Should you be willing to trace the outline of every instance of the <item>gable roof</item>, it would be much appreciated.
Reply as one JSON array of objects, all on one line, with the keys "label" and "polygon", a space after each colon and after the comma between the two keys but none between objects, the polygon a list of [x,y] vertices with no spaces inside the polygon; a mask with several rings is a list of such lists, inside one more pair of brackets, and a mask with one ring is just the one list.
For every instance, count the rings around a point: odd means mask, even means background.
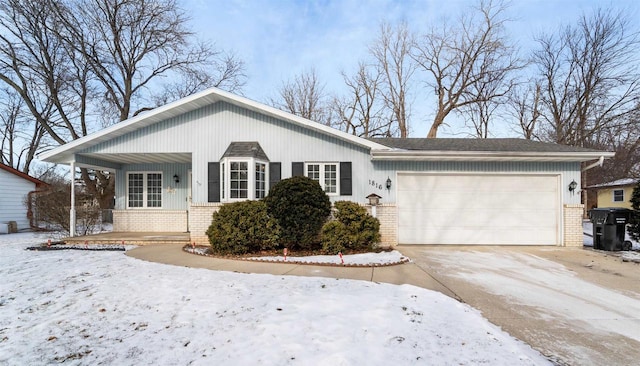
[{"label": "gable roof", "polygon": [[608,157],[614,156],[614,152],[605,152],[592,149],[514,138],[496,138],[490,139],[470,138],[374,138],[371,140],[391,148],[392,150],[372,151],[373,160],[497,160],[560,161],[586,161],[600,158],[601,156]]},{"label": "gable roof", "polygon": [[618,187],[631,185],[635,185],[639,183],[640,183],[640,178],[624,178],[619,180],[593,185],[586,188],[597,188]]},{"label": "gable roof", "polygon": [[45,186],[49,185],[48,184],[40,180],[13,168],[4,164],[0,163],[0,169],[4,170],[17,176],[24,179],[36,184],[37,187]]},{"label": "gable roof", "polygon": [[374,149],[383,149],[388,148],[376,142],[352,135],[321,124],[280,110],[252,100],[215,88],[210,88],[200,92],[146,112],[91,134],[65,144],[43,153],[39,154],[38,158],[44,161],[55,163],[67,164],[73,160],[73,155],[87,148],[148,126],[221,101],[252,111],[279,119],[295,125],[343,140],[359,146]]}]

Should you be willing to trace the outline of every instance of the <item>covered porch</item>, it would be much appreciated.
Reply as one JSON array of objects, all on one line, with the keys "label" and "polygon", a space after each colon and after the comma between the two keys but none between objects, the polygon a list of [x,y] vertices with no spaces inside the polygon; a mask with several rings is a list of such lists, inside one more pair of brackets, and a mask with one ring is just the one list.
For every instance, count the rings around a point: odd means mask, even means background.
[{"label": "covered porch", "polygon": [[190,244],[190,233],[186,232],[107,232],[103,233],[90,235],[69,237],[62,240],[65,244],[74,245],[92,244],[113,245],[120,245],[124,243],[126,245],[144,245],[167,244],[175,244],[186,245]]}]

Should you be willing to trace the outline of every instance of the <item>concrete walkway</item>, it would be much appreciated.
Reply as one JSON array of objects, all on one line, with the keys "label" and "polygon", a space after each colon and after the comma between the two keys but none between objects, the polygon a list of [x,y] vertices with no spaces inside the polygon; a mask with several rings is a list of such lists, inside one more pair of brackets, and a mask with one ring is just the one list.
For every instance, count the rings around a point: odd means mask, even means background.
[{"label": "concrete walkway", "polygon": [[183,251],[181,245],[164,245],[153,245],[141,246],[126,252],[128,256],[148,261],[180,266],[244,273],[260,273],[264,274],[335,278],[361,280],[394,284],[409,284],[440,292],[453,298],[457,298],[454,292],[445,287],[421,267],[413,263],[407,263],[398,265],[381,267],[343,267],[308,265],[284,263],[267,263],[214,258],[191,254]]}]

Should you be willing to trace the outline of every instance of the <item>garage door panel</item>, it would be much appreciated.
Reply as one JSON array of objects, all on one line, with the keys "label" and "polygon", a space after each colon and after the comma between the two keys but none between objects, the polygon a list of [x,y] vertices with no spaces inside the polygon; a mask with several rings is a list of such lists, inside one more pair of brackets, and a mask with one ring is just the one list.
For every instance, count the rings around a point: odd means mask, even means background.
[{"label": "garage door panel", "polygon": [[442,228],[451,227],[470,226],[482,228],[489,225],[495,227],[530,227],[530,226],[546,228],[557,224],[557,214],[555,210],[543,210],[539,211],[533,216],[530,211],[511,211],[509,215],[504,215],[504,212],[498,209],[489,210],[485,209],[467,209],[459,210],[451,209],[425,210],[400,210],[398,216],[399,225],[409,227],[418,225],[444,227]]},{"label": "garage door panel", "polygon": [[[468,245],[471,243],[479,245],[549,245],[549,242],[555,242],[555,235],[548,233],[542,235],[536,230],[530,228],[528,229],[496,231],[484,231],[473,229],[458,228],[455,232],[450,230],[438,230],[425,228],[421,229],[408,229],[408,235],[415,237],[417,236],[422,237],[429,243],[450,245]],[[512,237],[520,237],[519,241],[515,244]]]},{"label": "garage door panel", "polygon": [[521,207],[529,211],[534,207],[539,206],[540,202],[552,201],[556,199],[557,193],[553,192],[536,192],[524,194],[520,192],[514,194],[503,192],[496,194],[496,192],[485,192],[481,194],[474,192],[452,192],[422,193],[411,191],[412,194],[399,195],[398,206],[409,209],[427,207],[444,207],[453,206],[457,208],[482,208],[503,207],[507,206],[516,207]]},{"label": "garage door panel", "polygon": [[550,175],[470,174],[454,174],[450,175],[438,174],[398,174],[398,241],[403,244],[496,244],[549,245],[557,244],[558,238],[559,207],[558,176]]},{"label": "garage door panel", "polygon": [[557,188],[556,182],[546,177],[526,176],[498,176],[494,175],[486,176],[479,175],[473,176],[457,175],[447,176],[453,179],[442,180],[442,176],[417,175],[413,176],[408,176],[402,175],[398,177],[403,180],[403,186],[398,188],[399,191],[405,191],[416,190],[418,191],[431,190],[461,192],[472,190],[478,192],[493,192],[499,189],[505,192],[521,192],[523,183],[527,185],[531,191],[546,191],[555,192]]}]

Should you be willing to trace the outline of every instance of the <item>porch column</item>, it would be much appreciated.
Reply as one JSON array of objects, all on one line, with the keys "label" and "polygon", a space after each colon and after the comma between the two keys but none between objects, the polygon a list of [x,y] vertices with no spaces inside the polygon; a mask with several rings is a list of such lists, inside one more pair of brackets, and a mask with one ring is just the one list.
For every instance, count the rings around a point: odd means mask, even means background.
[{"label": "porch column", "polygon": [[71,203],[70,212],[70,237],[74,237],[76,230],[76,221],[75,198],[75,161],[71,161],[70,166],[71,186],[70,193],[70,199]]}]

